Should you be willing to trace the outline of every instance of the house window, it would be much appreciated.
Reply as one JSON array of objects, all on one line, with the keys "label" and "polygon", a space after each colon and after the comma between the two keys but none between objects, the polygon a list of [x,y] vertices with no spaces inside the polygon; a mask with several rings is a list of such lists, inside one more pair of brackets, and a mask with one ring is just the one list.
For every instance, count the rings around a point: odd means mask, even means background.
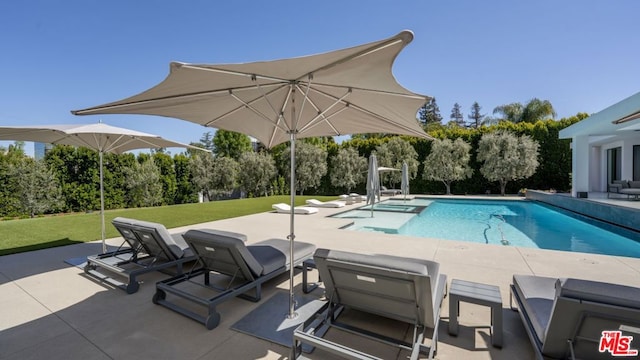
[{"label": "house window", "polygon": [[634,145],[633,148],[633,180],[636,181],[640,181],[640,145]]},{"label": "house window", "polygon": [[610,183],[615,180],[621,180],[622,154],[621,155],[622,150],[620,146],[616,148],[612,148],[607,150],[608,183]]}]

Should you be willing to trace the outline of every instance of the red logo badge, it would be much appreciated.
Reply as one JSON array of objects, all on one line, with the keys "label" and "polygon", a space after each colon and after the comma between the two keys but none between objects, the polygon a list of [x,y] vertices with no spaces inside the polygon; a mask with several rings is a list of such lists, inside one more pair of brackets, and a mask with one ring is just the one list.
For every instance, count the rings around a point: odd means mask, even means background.
[{"label": "red logo badge", "polygon": [[623,336],[621,331],[615,331],[602,331],[602,335],[599,344],[599,352],[603,353],[607,351],[611,353],[612,356],[618,356],[622,357],[633,356],[638,356],[638,349],[631,349],[631,343],[633,339],[633,336]]}]

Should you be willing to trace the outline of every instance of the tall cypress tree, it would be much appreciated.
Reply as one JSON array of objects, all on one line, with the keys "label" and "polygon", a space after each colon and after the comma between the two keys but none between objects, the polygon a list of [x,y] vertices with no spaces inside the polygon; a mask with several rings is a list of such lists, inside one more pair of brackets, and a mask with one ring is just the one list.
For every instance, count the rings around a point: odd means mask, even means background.
[{"label": "tall cypress tree", "polygon": [[482,124],[485,117],[485,115],[480,113],[482,108],[478,103],[479,102],[474,102],[471,108],[471,112],[468,116],[468,117],[471,121],[469,125],[471,127],[475,128],[479,128]]},{"label": "tall cypress tree", "polygon": [[427,126],[433,124],[441,124],[442,119],[435,97],[432,98],[419,109],[419,119],[423,126]]},{"label": "tall cypress tree", "polygon": [[464,127],[465,123],[464,121],[464,117],[461,111],[461,106],[457,103],[455,103],[452,109],[450,117],[451,122],[459,126]]}]

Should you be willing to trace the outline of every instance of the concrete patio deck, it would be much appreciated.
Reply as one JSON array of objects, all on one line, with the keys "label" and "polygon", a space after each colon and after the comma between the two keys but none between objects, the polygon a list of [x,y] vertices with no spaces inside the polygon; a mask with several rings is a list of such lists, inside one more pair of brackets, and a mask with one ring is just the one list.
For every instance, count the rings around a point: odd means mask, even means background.
[{"label": "concrete patio deck", "polygon": [[[218,307],[223,318],[216,329],[209,331],[203,325],[152,303],[156,282],[167,277],[161,273],[142,276],[145,282],[137,293],[130,295],[90,280],[79,268],[66,264],[63,260],[99,253],[100,243],[86,243],[0,257],[0,359],[284,359],[289,357],[289,349],[230,329],[233,324],[277,292],[287,292],[289,279],[285,275],[264,284],[262,301],[257,304],[236,298]],[[314,243],[321,247],[374,254],[379,253],[428,259],[439,262],[450,283],[452,279],[462,279],[500,286],[503,303],[504,331],[504,345],[502,349],[492,347],[488,328],[490,316],[488,308],[462,303],[460,310],[460,331],[457,337],[448,336],[447,330],[449,311],[448,298],[443,302],[437,359],[533,359],[533,351],[518,314],[509,309],[509,288],[513,274],[528,274],[563,277],[576,277],[617,283],[640,287],[640,259],[480,244],[464,242],[341,230],[351,220],[326,217],[346,209],[321,208],[316,215],[296,215],[296,240]],[[174,229],[170,232],[182,232],[192,228],[213,228],[246,233],[250,243],[273,237],[285,238],[288,233],[289,215],[268,212]],[[342,341],[386,359],[403,359],[407,353],[368,341],[340,335]],[[386,331],[407,333],[408,327],[371,318],[369,323]],[[296,275],[296,292],[301,294],[301,273]],[[327,355],[315,352],[308,357],[322,359]],[[323,294],[320,287],[311,294],[319,297]],[[120,239],[109,239],[108,244],[116,246]],[[348,209],[363,204],[347,205]]]}]

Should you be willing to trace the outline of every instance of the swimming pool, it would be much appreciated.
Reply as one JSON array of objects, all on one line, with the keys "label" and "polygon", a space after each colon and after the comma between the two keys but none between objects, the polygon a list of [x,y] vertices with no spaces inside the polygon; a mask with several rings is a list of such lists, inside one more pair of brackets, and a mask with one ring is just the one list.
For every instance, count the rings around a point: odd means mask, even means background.
[{"label": "swimming pool", "polygon": [[[372,219],[370,209],[361,208],[338,214],[337,217],[354,218],[354,224],[347,229],[361,231],[380,231],[386,233],[511,246],[536,248],[635,257],[640,258],[640,234],[636,232],[592,219],[548,205],[532,201],[501,200],[433,199],[418,198],[409,200],[390,200],[382,202]],[[405,211],[413,207],[422,211]],[[399,210],[394,211],[396,205]]]}]

